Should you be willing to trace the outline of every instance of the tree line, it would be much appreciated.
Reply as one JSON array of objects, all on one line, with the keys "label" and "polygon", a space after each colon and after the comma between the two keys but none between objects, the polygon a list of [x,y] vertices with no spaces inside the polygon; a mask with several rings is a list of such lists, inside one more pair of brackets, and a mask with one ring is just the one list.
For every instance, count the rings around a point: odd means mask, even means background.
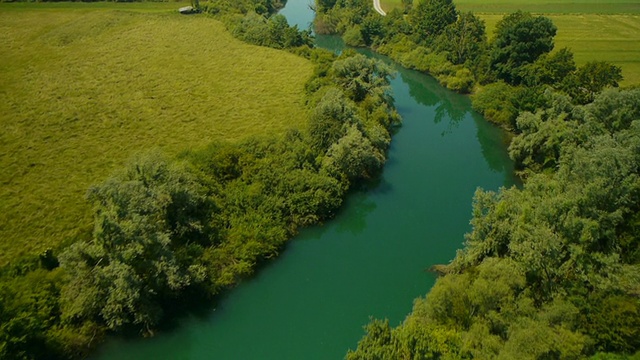
[{"label": "tree line", "polygon": [[622,77],[619,68],[606,62],[590,62],[578,68],[569,49],[553,51],[556,28],[549,18],[521,12],[506,15],[498,24],[492,40],[488,42],[483,21],[471,13],[459,13],[450,0],[403,1],[403,10],[392,10],[385,18],[374,12],[367,0],[316,0],[318,30],[329,33],[339,33],[351,46],[368,46],[410,68],[430,73],[448,88],[461,92],[472,92],[473,107],[514,134],[508,150],[525,185],[495,192],[478,189],[473,200],[472,231],[465,236],[464,246],[449,265],[437,267],[441,275],[427,296],[415,300],[413,311],[400,326],[392,328],[387,320],[372,319],[356,349],[348,352],[346,359],[612,359],[640,358],[640,251],[638,220],[640,205],[640,89],[616,90]]},{"label": "tree line", "polygon": [[316,0],[316,32],[341,34],[348,45],[370,47],[380,53],[388,56],[405,67],[428,73],[437,79],[443,86],[461,93],[473,93],[473,106],[488,119],[510,130],[514,130],[518,113],[546,106],[544,94],[547,89],[571,96],[573,104],[585,104],[591,102],[597,93],[607,87],[617,87],[622,78],[621,69],[607,62],[597,61],[587,63],[579,67],[575,63],[572,52],[565,48],[552,53],[557,28],[549,18],[520,11],[507,15],[497,23],[494,36],[488,41],[484,21],[470,12],[459,12],[451,0],[403,0],[401,9],[394,9],[385,16],[379,15],[367,0]]},{"label": "tree line", "polygon": [[[333,217],[350,188],[364,184],[382,170],[393,130],[400,122],[388,91],[391,72],[383,63],[348,51],[339,56],[310,46],[310,33],[289,26],[282,16],[273,15],[273,1],[256,1],[218,1],[203,8],[213,16],[225,22],[233,34],[244,40],[291,51],[306,57],[315,65],[315,71],[305,88],[309,116],[307,128],[291,130],[281,136],[266,135],[235,143],[215,142],[202,149],[186,151],[175,157],[168,157],[157,151],[140,154],[109,178],[89,188],[86,197],[93,209],[93,222],[86,234],[36,256],[17,259],[0,270],[0,358],[23,359],[72,358],[84,356],[108,334],[140,334],[149,336],[181,307],[186,310],[197,298],[208,304],[219,294],[253,273],[260,264],[278,255],[287,241],[301,228]],[[256,29],[269,28],[258,39]]]}]

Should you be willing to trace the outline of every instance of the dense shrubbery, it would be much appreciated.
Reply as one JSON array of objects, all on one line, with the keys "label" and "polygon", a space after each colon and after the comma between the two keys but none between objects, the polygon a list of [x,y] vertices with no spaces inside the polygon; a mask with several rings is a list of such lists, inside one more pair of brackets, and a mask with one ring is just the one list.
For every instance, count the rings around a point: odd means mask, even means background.
[{"label": "dense shrubbery", "polygon": [[[350,188],[376,175],[382,168],[392,129],[399,121],[388,92],[390,71],[381,63],[349,51],[338,57],[331,53],[310,48],[309,34],[288,26],[282,16],[265,17],[256,10],[263,2],[217,2],[214,6],[219,17],[227,19],[237,37],[271,47],[293,49],[314,61],[317,71],[306,87],[310,118],[308,128],[291,131],[283,136],[255,138],[238,143],[214,143],[204,149],[188,151],[174,160],[152,151],[133,160],[127,167],[88,191],[87,198],[94,208],[93,232],[63,248],[43,253],[40,257],[18,260],[0,272],[0,358],[15,359],[71,357],[85,353],[108,332],[132,331],[150,335],[180,300],[209,299],[252,273],[260,263],[275,256],[299,227],[317,223],[332,217]],[[260,34],[255,29],[267,30]]]}]

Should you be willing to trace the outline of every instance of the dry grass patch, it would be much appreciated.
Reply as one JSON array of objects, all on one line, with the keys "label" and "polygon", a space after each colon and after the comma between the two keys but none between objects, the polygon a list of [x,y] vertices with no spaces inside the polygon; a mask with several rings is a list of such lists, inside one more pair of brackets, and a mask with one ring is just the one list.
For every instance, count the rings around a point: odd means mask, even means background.
[{"label": "dry grass patch", "polygon": [[152,148],[160,148],[170,153],[204,145],[213,140],[234,141],[255,134],[280,134],[289,128],[303,125],[306,118],[303,95],[304,83],[312,73],[311,64],[301,58],[279,51],[247,45],[232,38],[220,22],[201,16],[182,16],[160,5],[161,13],[148,13],[154,7],[135,11],[113,11],[105,3],[96,8],[79,5],[80,11],[69,11],[55,6],[2,4],[0,11],[0,127],[0,265],[19,255],[38,252],[75,236],[79,230],[89,228],[92,220],[83,196],[89,186],[104,179],[134,154]]}]

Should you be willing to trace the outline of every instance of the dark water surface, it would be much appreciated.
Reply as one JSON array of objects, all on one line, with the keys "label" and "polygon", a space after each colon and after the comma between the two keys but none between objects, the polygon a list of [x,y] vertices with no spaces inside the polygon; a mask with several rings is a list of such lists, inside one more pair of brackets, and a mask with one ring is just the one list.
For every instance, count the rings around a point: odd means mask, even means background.
[{"label": "dark water surface", "polygon": [[[470,230],[471,202],[475,188],[495,189],[513,184],[512,167],[503,144],[501,132],[471,111],[468,99],[445,90],[429,77],[397,67],[398,73],[392,84],[396,105],[403,118],[403,125],[394,137],[380,183],[367,191],[351,194],[337,218],[324,225],[307,229],[291,241],[281,256],[227,294],[216,306],[205,314],[182,319],[176,329],[145,340],[110,340],[96,356],[100,359],[341,359],[348,349],[356,346],[370,317],[388,318],[393,326],[399,324],[411,310],[413,299],[426,293],[433,284],[434,276],[424,270],[434,264],[448,262],[462,245],[464,233]],[[289,0],[284,13],[290,22],[306,29],[314,16],[307,6],[310,0]],[[323,37],[319,43],[335,45],[335,39]]]}]

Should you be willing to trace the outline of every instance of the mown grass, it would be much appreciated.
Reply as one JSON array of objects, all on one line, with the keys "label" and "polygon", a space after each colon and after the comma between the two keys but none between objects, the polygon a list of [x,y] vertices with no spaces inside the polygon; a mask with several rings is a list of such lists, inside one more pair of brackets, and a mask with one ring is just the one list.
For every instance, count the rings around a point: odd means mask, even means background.
[{"label": "mown grass", "polygon": [[304,59],[279,51],[247,45],[232,38],[221,23],[202,16],[181,16],[175,10],[182,4],[138,4],[128,8],[120,4],[0,4],[0,208],[0,265],[23,254],[32,254],[57,245],[91,227],[91,214],[83,196],[90,185],[103,180],[135,154],[153,148],[159,148],[169,153],[202,146],[214,140],[234,141],[255,134],[280,134],[288,128],[302,126],[306,118],[302,88],[312,72],[311,65]]},{"label": "mown grass", "polygon": [[[521,10],[548,16],[559,29],[555,40],[557,50],[566,46],[574,52],[576,63],[581,65],[589,61],[608,61],[622,68],[624,79],[621,86],[640,85],[640,2],[628,0],[490,0],[454,0],[458,11],[472,11],[486,21],[488,37],[493,35],[496,23],[506,14]],[[382,8],[387,9],[401,6],[403,0],[381,0]]]}]

